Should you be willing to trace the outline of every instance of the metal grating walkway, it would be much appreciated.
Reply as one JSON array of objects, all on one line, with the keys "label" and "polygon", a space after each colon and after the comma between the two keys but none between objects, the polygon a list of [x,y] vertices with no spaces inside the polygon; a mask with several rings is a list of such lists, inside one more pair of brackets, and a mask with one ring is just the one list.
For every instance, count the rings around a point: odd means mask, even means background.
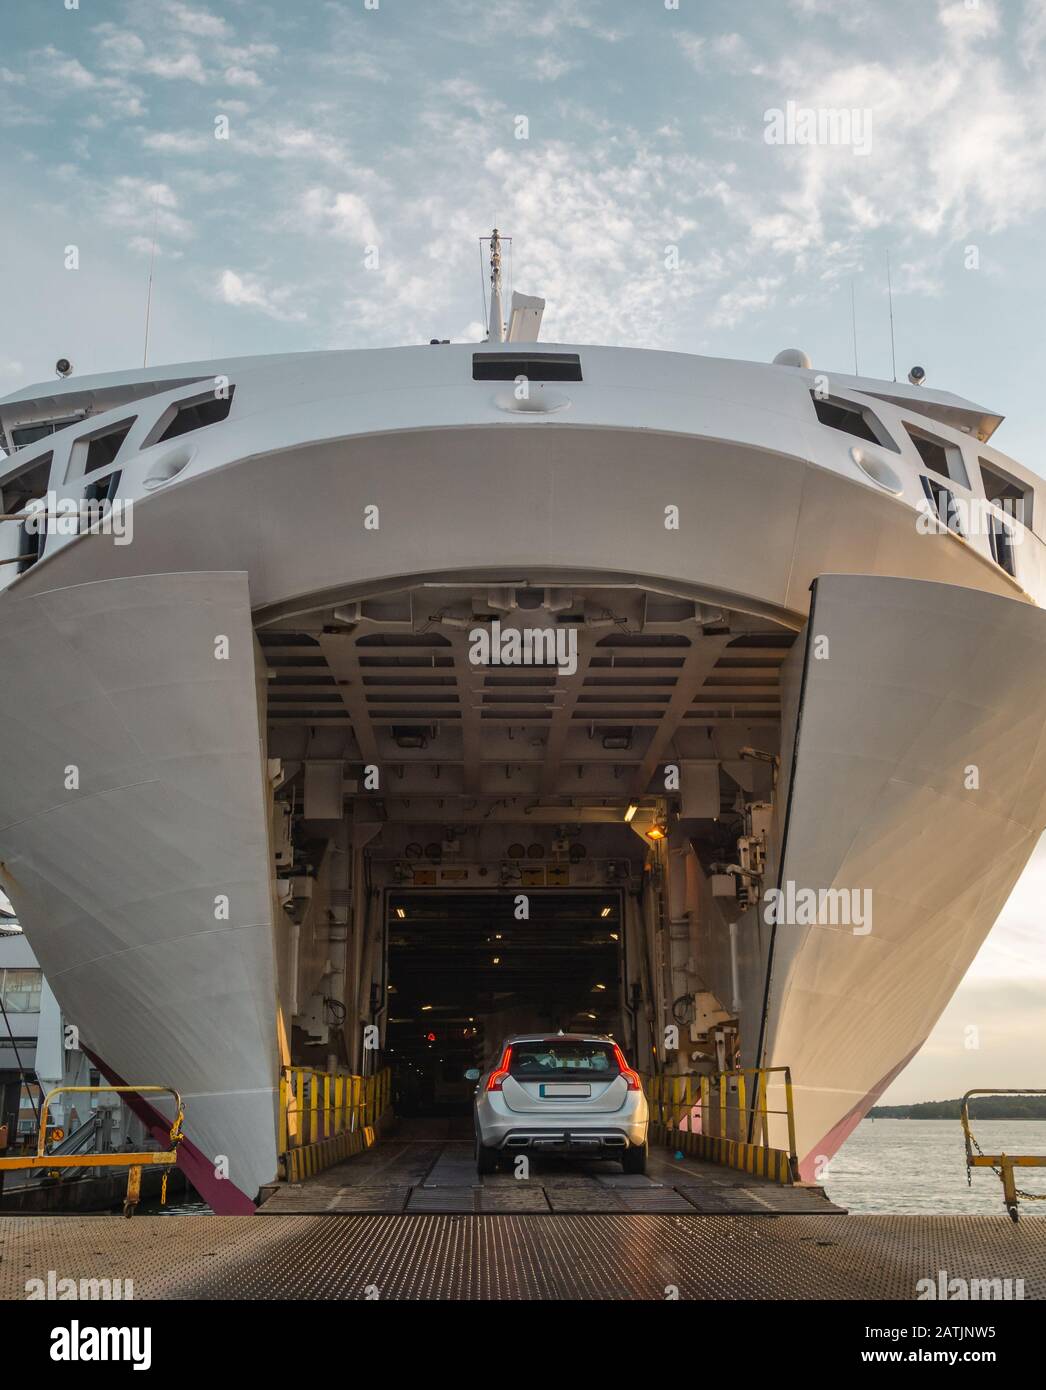
[{"label": "metal grating walkway", "polygon": [[25,1280],[35,1277],[134,1279],[134,1299],[208,1299],[565,1300],[665,1299],[676,1289],[681,1299],[881,1300],[915,1298],[917,1281],[946,1271],[949,1277],[1023,1279],[1026,1300],[1046,1297],[1046,1221],[1028,1219],[1015,1226],[1004,1216],[920,1217],[847,1216],[719,1216],[608,1213],[604,1215],[396,1215],[249,1217],[70,1217],[0,1218],[0,1297],[25,1298]]}]

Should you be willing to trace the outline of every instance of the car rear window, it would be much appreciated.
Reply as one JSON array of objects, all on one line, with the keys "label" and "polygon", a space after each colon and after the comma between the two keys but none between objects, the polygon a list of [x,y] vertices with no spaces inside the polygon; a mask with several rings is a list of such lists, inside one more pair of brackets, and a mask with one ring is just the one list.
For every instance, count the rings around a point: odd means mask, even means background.
[{"label": "car rear window", "polygon": [[512,1044],[511,1075],[522,1079],[582,1073],[612,1076],[619,1072],[611,1043],[549,1039]]}]

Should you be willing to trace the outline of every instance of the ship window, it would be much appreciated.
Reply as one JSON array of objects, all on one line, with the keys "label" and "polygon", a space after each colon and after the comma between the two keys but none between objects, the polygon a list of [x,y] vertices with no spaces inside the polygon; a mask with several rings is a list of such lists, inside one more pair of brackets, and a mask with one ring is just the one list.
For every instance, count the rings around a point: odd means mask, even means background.
[{"label": "ship window", "polygon": [[39,1013],[42,975],[41,970],[32,968],[9,968],[0,972],[2,979],[2,998],[5,1009],[11,1013]]},{"label": "ship window", "polygon": [[473,379],[484,381],[512,381],[521,376],[534,381],[583,381],[579,355],[550,353],[528,354],[505,352],[473,353]]},{"label": "ship window", "polygon": [[2,512],[10,514],[21,512],[29,501],[44,497],[47,493],[53,454],[49,453],[37,457],[21,471],[7,478],[0,487],[0,496],[2,496]]},{"label": "ship window", "polygon": [[[53,454],[48,452],[5,480],[0,490],[0,511],[7,514],[23,513],[30,503],[47,496]],[[20,523],[17,572],[21,574],[35,563],[42,553],[46,531],[46,518],[42,517],[30,527],[24,521]]]},{"label": "ship window", "polygon": [[996,563],[1012,577],[1016,578],[1016,567],[1013,534],[1001,517],[993,513],[989,515],[989,527],[988,538],[992,555]]},{"label": "ship window", "polygon": [[84,487],[84,500],[98,502],[113,501],[116,496],[122,474],[122,470],[115,470],[109,474],[94,479]]},{"label": "ship window", "polygon": [[926,499],[939,521],[956,535],[963,536],[955,495],[950,488],[944,486],[935,479],[921,474],[920,479]]},{"label": "ship window", "polygon": [[217,396],[212,392],[181,403],[164,413],[158,427],[162,432],[149,438],[148,443],[164,442],[184,434],[225,420],[229,414],[235,387],[229,386],[224,396]]},{"label": "ship window", "polygon": [[906,423],[905,428],[925,466],[934,472],[957,483],[964,488],[970,487],[961,451],[957,446]]},{"label": "ship window", "polygon": [[82,414],[70,417],[39,423],[18,428],[12,429],[11,434],[12,445],[16,448],[22,448],[82,420]]},{"label": "ship window", "polygon": [[1030,527],[1032,523],[1032,506],[1034,489],[1007,475],[1003,470],[981,458],[979,464],[986,498],[995,505],[1025,526]]},{"label": "ship window", "polygon": [[818,420],[823,424],[838,431],[899,452],[898,447],[879,420],[871,411],[852,402],[832,397],[820,396],[812,390],[811,397]]},{"label": "ship window", "polygon": [[92,435],[83,436],[73,444],[66,480],[95,472],[113,463],[134,422],[133,417],[105,428]]}]

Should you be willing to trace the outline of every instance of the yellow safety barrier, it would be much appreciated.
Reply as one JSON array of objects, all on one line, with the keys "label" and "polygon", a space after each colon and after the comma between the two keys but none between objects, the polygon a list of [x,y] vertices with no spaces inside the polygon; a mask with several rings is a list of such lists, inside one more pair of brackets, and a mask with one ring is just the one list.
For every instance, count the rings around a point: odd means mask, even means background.
[{"label": "yellow safety barrier", "polygon": [[1020,1089],[979,1089],[968,1091],[962,1099],[961,1120],[964,1136],[968,1185],[972,1187],[972,1170],[976,1167],[990,1167],[1002,1181],[1005,1208],[1015,1223],[1019,1217],[1019,1199],[1030,1201],[1046,1201],[1046,1193],[1033,1193],[1016,1187],[1014,1167],[1046,1167],[1046,1155],[985,1155],[971,1130],[969,1112],[970,1097],[978,1095],[1045,1095],[1046,1090]]},{"label": "yellow safety barrier", "polygon": [[290,1066],[283,1068],[280,1080],[279,1127],[281,1177],[292,1182],[299,1182],[374,1144],[377,1126],[389,1107],[391,1099],[391,1071],[386,1068],[370,1076],[322,1072],[308,1067]]},{"label": "yellow safety barrier", "polygon": [[[695,1157],[725,1165],[787,1185],[799,1182],[791,1076],[789,1067],[743,1069],[713,1074],[643,1075],[643,1081],[650,1111],[652,1141],[674,1147]],[[783,1108],[769,1108],[767,1095],[772,1085],[783,1086]],[[747,1104],[749,1088],[754,1092],[752,1105]],[[777,1074],[783,1079],[775,1083],[768,1080]],[[771,1143],[771,1127],[775,1132],[776,1145]],[[751,1088],[747,1078],[756,1078]]]},{"label": "yellow safety barrier", "polygon": [[[12,1158],[0,1158],[0,1171],[44,1168],[50,1176],[61,1177],[63,1168],[128,1168],[127,1186],[123,1209],[124,1217],[131,1217],[140,1199],[142,1167],[163,1165],[166,1169],[177,1162],[177,1147],[183,1137],[181,1129],[184,1118],[184,1106],[180,1094],[171,1087],[155,1085],[100,1085],[96,1086],[61,1086],[53,1089],[45,1097],[40,1111],[38,1144],[36,1154]],[[134,1093],[139,1094],[162,1093],[171,1095],[175,1100],[176,1115],[170,1129],[171,1149],[167,1151],[154,1151],[97,1153],[55,1154],[46,1152],[48,1111],[52,1100],[57,1094],[66,1093]],[[161,1200],[165,1202],[168,1173],[164,1171]]]}]

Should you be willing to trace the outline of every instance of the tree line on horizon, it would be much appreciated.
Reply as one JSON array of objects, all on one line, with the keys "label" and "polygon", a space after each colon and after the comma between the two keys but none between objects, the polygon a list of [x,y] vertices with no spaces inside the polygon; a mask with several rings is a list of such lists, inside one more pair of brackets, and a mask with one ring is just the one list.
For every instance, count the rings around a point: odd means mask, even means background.
[{"label": "tree line on horizon", "polygon": [[[1046,1119],[1046,1095],[998,1095],[975,1097],[971,1099],[969,1112],[971,1119],[1026,1119],[1033,1120]],[[963,1100],[957,1099],[923,1102],[904,1105],[876,1106],[870,1110],[868,1118],[941,1119],[960,1119]]]}]

